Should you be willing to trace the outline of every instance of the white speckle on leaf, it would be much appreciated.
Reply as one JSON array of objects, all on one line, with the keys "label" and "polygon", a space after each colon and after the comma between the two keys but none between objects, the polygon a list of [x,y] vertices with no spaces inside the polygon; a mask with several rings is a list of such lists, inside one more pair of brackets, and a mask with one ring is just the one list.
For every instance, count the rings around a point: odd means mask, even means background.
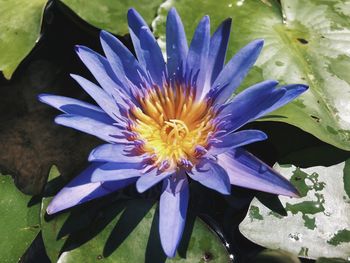
[{"label": "white speckle on leaf", "polygon": [[236,4],[238,6],[242,6],[245,0],[238,0]]}]

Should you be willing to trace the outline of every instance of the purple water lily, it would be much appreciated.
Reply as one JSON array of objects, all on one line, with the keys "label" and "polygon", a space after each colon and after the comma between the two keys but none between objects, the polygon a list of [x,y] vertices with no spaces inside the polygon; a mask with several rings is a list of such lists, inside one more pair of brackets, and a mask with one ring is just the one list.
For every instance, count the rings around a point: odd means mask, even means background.
[{"label": "purple water lily", "polygon": [[255,40],[240,50],[226,65],[224,64],[230,31],[231,19],[225,20],[211,37],[209,19],[207,15],[199,22],[189,47],[187,43],[183,25],[175,9],[171,9],[168,15],[166,27],[166,42],[167,62],[165,62],[160,48],[146,23],[134,9],[128,11],[128,20],[130,32],[137,58],[116,38],[103,30],[100,36],[105,56],[98,54],[86,47],[76,46],[77,54],[93,75],[100,86],[86,79],[76,75],[71,75],[95,101],[98,106],[71,98],[45,94],[39,96],[40,100],[65,113],[54,118],[56,123],[76,129],[95,136],[107,142],[92,151],[88,160],[93,163],[59,192],[47,208],[47,213],[51,214],[102,196],[109,194],[135,182],[138,192],[143,192],[161,181],[163,185],[159,208],[160,217],[159,228],[162,247],[168,257],[174,257],[184,228],[189,196],[189,178],[223,194],[230,194],[231,184],[272,193],[290,196],[298,196],[295,188],[275,171],[241,147],[248,144],[266,139],[266,134],[257,130],[236,131],[245,124],[258,118],[284,105],[307,90],[307,86],[299,84],[277,87],[278,83],[272,80],[261,82],[230,98],[256,60],[263,46],[263,40]]}]

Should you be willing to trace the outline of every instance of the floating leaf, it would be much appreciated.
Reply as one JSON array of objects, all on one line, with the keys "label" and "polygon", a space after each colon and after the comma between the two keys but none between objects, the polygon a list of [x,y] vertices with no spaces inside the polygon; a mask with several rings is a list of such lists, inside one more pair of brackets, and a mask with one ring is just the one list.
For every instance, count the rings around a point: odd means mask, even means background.
[{"label": "floating leaf", "polygon": [[256,256],[255,256],[251,262],[258,263],[301,263],[297,256],[284,251],[279,250],[275,250],[265,249]]},{"label": "floating leaf", "polygon": [[[211,259],[215,262],[229,262],[229,256],[223,244],[215,233],[211,231],[205,223],[198,219],[194,221],[193,230],[191,234],[191,222],[188,222],[183,239],[183,243],[179,249],[181,256],[186,255],[186,259],[179,256],[173,259],[166,259],[160,244],[158,229],[158,212],[153,201],[147,200],[134,200],[130,201],[120,200],[106,206],[98,200],[92,205],[73,209],[70,214],[60,214],[49,220],[43,218],[48,199],[44,201],[42,216],[43,222],[43,238],[47,252],[52,260],[56,262],[58,255],[60,262],[95,262],[99,260],[106,262],[116,262],[120,263],[127,262],[201,262],[204,258]],[[190,234],[189,243],[186,242]],[[188,243],[188,250],[184,249]]]},{"label": "floating leaf", "polygon": [[[61,249],[64,243],[64,239],[58,239],[57,234],[61,226],[60,222],[64,222],[68,217],[69,213],[60,214],[56,216],[55,220],[50,223],[46,218],[46,208],[53,198],[54,197],[42,197],[42,204],[40,213],[40,217],[42,236],[45,247],[46,253],[52,262],[56,262]],[[56,166],[52,166],[49,174],[48,181],[45,192],[47,192],[54,182],[54,180],[58,178],[60,174]]]},{"label": "floating leaf", "polygon": [[[25,0],[0,0],[0,48],[1,52],[0,59],[0,69],[6,78],[10,79],[15,70],[20,63],[30,52],[39,38],[43,13],[47,0],[33,0],[29,1]],[[109,0],[94,1],[74,0],[62,0],[64,3],[85,20],[96,27],[107,30],[116,34],[124,35],[128,33],[127,21],[126,17],[128,8],[133,7],[137,9],[150,24],[155,15],[158,7],[163,0],[143,0],[137,1],[125,0],[121,1]]]},{"label": "floating leaf", "polygon": [[350,150],[350,80],[348,72],[350,72],[350,2],[334,0],[280,0],[281,4],[276,0],[242,0],[202,1],[199,5],[196,1],[186,0],[179,1],[168,0],[161,6],[158,17],[154,21],[155,34],[159,36],[160,43],[164,46],[166,15],[171,6],[175,6],[179,12],[185,26],[187,36],[192,36],[195,27],[203,15],[210,15],[212,29],[217,27],[221,21],[228,17],[233,17],[233,28],[227,57],[229,58],[240,48],[254,39],[262,37],[265,41],[265,47],[255,67],[242,87],[264,79],[278,79],[282,84],[291,83],[305,83],[310,85],[310,90],[293,102],[271,114],[266,120],[280,121],[294,125],[312,134],[322,140],[343,149]]},{"label": "floating leaf", "polygon": [[118,35],[123,35],[128,33],[127,14],[128,9],[132,7],[138,11],[149,24],[154,17],[159,6],[162,2],[162,0],[139,0],[137,1],[127,0],[120,1],[110,0],[90,1],[80,0],[60,0],[68,6],[78,15],[89,23],[96,27],[107,30]]},{"label": "floating leaf", "polygon": [[9,79],[19,64],[28,54],[34,46],[39,37],[43,10],[48,0],[33,0],[29,1],[25,0],[0,0],[0,48],[1,52],[0,57],[0,71],[2,71],[5,77]]},{"label": "floating leaf", "polygon": [[29,206],[30,196],[25,195],[18,190],[13,183],[13,179],[9,176],[0,175],[0,209],[1,213],[0,222],[0,237],[1,235],[0,244],[0,262],[17,262],[30,245],[39,232],[40,229],[39,222],[40,204]]},{"label": "floating leaf", "polygon": [[330,257],[347,259],[350,255],[350,198],[347,194],[344,181],[350,180],[350,158],[347,161],[339,164],[328,167],[319,166],[303,169],[296,168],[295,166],[282,166],[276,165],[275,168],[295,185],[300,192],[301,198],[296,198],[280,197],[281,202],[288,215],[284,217],[262,205],[257,199],[253,199],[246,217],[240,225],[240,230],[247,238],[260,245],[273,249],[282,249],[306,258]]},{"label": "floating leaf", "polygon": [[348,261],[349,260],[345,260],[337,258],[320,258],[316,260],[316,263],[347,263]]}]

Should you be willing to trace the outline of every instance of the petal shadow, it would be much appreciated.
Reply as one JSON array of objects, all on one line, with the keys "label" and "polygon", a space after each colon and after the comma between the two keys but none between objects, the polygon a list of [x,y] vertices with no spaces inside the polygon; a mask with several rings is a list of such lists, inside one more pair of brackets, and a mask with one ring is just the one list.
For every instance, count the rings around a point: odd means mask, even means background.
[{"label": "petal shadow", "polygon": [[256,194],[256,198],[264,205],[274,212],[282,216],[287,216],[287,212],[283,206],[277,195],[266,193],[261,192],[257,192]]},{"label": "petal shadow", "polygon": [[109,236],[104,247],[103,254],[104,258],[110,256],[127,238],[133,231],[146,215],[155,203],[152,201],[145,202],[140,200],[144,204],[141,206],[126,206],[126,207],[122,214]]},{"label": "petal shadow", "polygon": [[147,244],[145,255],[145,263],[161,263],[165,262],[167,257],[163,251],[161,244],[159,232],[159,209],[157,209],[155,214],[154,214],[151,227],[150,232],[148,239]]}]

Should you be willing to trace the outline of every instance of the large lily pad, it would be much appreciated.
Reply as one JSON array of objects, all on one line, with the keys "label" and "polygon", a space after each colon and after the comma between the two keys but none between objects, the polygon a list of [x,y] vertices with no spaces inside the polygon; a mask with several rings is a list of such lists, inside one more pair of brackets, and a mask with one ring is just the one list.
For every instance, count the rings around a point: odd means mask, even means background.
[{"label": "large lily pad", "polygon": [[39,232],[40,228],[39,223],[40,204],[38,205],[29,206],[30,196],[26,196],[17,189],[13,183],[13,179],[9,176],[0,175],[0,209],[1,213],[0,220],[0,237],[1,235],[0,244],[0,262],[10,263],[19,261],[20,258],[30,245]]},{"label": "large lily pad", "polygon": [[[47,254],[53,262],[96,262],[96,261],[125,263],[130,262],[150,262],[154,263],[161,262],[205,262],[206,258],[218,263],[226,263],[230,261],[230,257],[221,240],[202,220],[196,218],[192,230],[190,221],[183,237],[183,242],[179,250],[181,255],[173,259],[166,259],[160,244],[158,230],[158,217],[157,204],[150,200],[119,200],[112,202],[107,198],[101,199],[81,207],[76,208],[66,213],[62,213],[51,218],[45,215],[46,208],[52,198],[43,198],[41,217],[42,234]],[[58,178],[59,173],[56,167],[52,167],[50,174],[50,179]]]},{"label": "large lily pad", "polygon": [[281,249],[309,258],[328,257],[348,259],[350,256],[350,197],[349,193],[350,167],[350,158],[347,161],[339,164],[328,167],[318,166],[304,169],[300,169],[293,166],[275,166],[276,169],[293,183],[298,189],[301,195],[300,199],[296,198],[280,197],[280,201],[287,212],[287,216],[283,217],[274,211],[272,211],[255,199],[251,203],[246,217],[240,225],[240,230],[246,237],[254,242],[266,247],[274,249]]},{"label": "large lily pad", "polygon": [[63,2],[82,18],[96,27],[107,30],[118,35],[123,35],[128,33],[127,19],[126,18],[128,9],[132,7],[136,9],[149,24],[155,16],[159,5],[164,1],[160,0],[137,0],[139,1],[129,0],[118,1],[112,0],[89,1],[81,0],[60,0]]},{"label": "large lily pad", "polygon": [[[0,0],[0,69],[6,78],[10,79],[15,70],[20,63],[29,53],[35,45],[39,38],[43,13],[47,0]],[[142,0],[138,1],[126,0],[119,1],[111,0],[89,1],[79,0],[61,0],[63,2],[86,21],[99,28],[107,30],[116,34],[123,35],[128,33],[126,16],[128,8],[133,7],[137,9],[150,24],[162,0]]]},{"label": "large lily pad", "polygon": [[5,77],[9,79],[12,75],[18,65],[28,54],[34,46],[39,37],[43,10],[47,0],[33,0],[29,1],[25,0],[0,0],[0,67],[0,71],[2,71]]},{"label": "large lily pad", "polygon": [[[61,249],[64,243],[65,239],[58,239],[57,236],[59,230],[58,228],[63,226],[61,224],[57,224],[57,222],[63,222],[67,220],[69,213],[64,213],[56,216],[55,221],[50,223],[45,219],[46,215],[46,209],[49,204],[54,197],[42,197],[42,204],[40,214],[40,222],[42,234],[43,241],[45,245],[46,254],[50,258],[51,262],[56,262]],[[56,190],[54,186],[52,188],[52,184],[59,178],[60,174],[56,166],[52,166],[49,173],[48,182],[46,186],[45,192],[50,192],[50,190]]]},{"label": "large lily pad", "polygon": [[223,20],[228,17],[233,17],[233,28],[228,53],[229,58],[240,48],[252,40],[258,38],[265,38],[265,46],[255,68],[248,77],[246,85],[264,79],[276,79],[283,83],[307,83],[311,88],[298,99],[270,115],[269,120],[280,121],[294,125],[314,135],[324,141],[343,149],[350,150],[350,109],[349,105],[350,97],[350,81],[348,72],[350,72],[350,1],[328,0],[280,0],[281,4],[276,0],[241,0],[203,1],[199,2],[188,0],[168,0],[160,8],[159,15],[153,23],[156,34],[160,37],[159,41],[164,45],[165,35],[165,21],[167,12],[171,6],[175,6],[180,14],[184,23],[188,38],[190,39],[197,23],[203,15],[209,15],[214,29]]}]

